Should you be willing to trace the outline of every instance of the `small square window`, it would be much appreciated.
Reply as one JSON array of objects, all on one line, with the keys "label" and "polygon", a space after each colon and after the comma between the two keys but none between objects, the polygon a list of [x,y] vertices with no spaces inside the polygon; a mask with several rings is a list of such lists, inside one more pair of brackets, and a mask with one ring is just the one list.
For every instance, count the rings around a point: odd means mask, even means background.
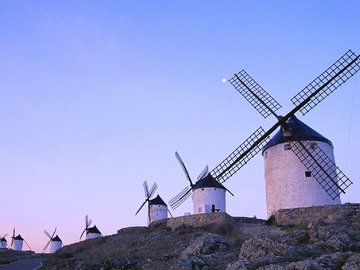
[{"label": "small square window", "polygon": [[317,148],[317,144],[315,143],[311,143],[310,147],[313,151],[314,150]]},{"label": "small square window", "polygon": [[305,176],[307,177],[311,177],[312,176],[310,171],[305,171]]},{"label": "small square window", "polygon": [[289,143],[290,144],[285,144],[284,147],[285,152],[286,150],[290,150],[291,148],[291,144]]}]

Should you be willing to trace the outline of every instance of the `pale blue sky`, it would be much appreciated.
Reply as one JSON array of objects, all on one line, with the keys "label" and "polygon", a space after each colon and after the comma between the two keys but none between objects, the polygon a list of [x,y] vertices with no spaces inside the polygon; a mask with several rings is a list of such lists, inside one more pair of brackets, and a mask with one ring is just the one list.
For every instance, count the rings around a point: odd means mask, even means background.
[{"label": "pale blue sky", "polygon": [[[56,226],[65,244],[76,242],[83,228],[84,218],[87,213],[105,235],[112,234],[122,227],[146,224],[146,208],[135,217],[135,212],[144,199],[142,182],[146,179],[159,185],[158,191],[166,202],[178,193],[187,183],[174,155],[176,149],[181,155],[194,179],[208,163],[211,170],[261,125],[267,130],[275,121],[271,118],[265,120],[222,78],[230,78],[234,73],[244,69],[284,106],[280,113],[284,114],[292,108],[291,98],[349,49],[360,52],[358,1],[75,1],[0,1],[0,171],[2,202],[0,234],[10,233],[14,226],[36,251],[40,251],[47,241],[42,229],[50,231]],[[297,117],[334,142],[337,164],[355,183],[342,198],[344,202],[359,202],[359,143],[360,129],[357,123],[360,116],[359,74],[340,88],[305,117]],[[227,199],[228,213],[235,216],[254,216],[265,218],[266,212],[262,156],[258,155],[225,184],[236,196]],[[172,214],[178,216],[192,211],[191,198]]]}]

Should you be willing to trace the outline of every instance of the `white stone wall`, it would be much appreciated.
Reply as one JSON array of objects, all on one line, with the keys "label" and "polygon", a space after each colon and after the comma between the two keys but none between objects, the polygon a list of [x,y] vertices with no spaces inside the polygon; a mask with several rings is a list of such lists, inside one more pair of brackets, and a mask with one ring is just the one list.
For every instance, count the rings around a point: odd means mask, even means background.
[{"label": "white stone wall", "polygon": [[7,242],[3,241],[1,241],[0,244],[0,249],[6,248]]},{"label": "white stone wall", "polygon": [[168,217],[168,210],[166,205],[160,205],[152,204],[154,205],[150,205],[149,212],[150,210],[150,219],[148,222],[148,224],[160,220],[169,218]]},{"label": "white stone wall", "polygon": [[[278,210],[283,209],[305,207],[340,204],[340,199],[338,196],[334,201],[330,197],[313,177],[306,177],[305,174],[306,168],[291,149],[285,151],[283,146],[289,143],[282,143],[268,148],[264,153],[265,176],[266,186],[266,194],[267,212],[268,218]],[[329,144],[322,142],[316,142],[318,146],[322,149],[333,162],[335,163],[333,149]]]},{"label": "white stone wall", "polygon": [[206,213],[211,213],[212,207],[212,205],[215,205],[215,209],[219,209],[219,212],[226,212],[225,190],[223,189],[211,187],[207,187],[205,188],[201,188],[193,190],[193,195],[192,195],[194,210],[193,214]]},{"label": "white stone wall", "polygon": [[55,252],[62,247],[62,242],[58,241],[51,241],[50,246],[50,253],[54,253]]},{"label": "white stone wall", "polygon": [[21,251],[23,246],[23,240],[14,240],[13,245],[13,250]]},{"label": "white stone wall", "polygon": [[103,236],[102,235],[97,233],[87,233],[86,235],[86,239],[91,239],[99,237]]}]

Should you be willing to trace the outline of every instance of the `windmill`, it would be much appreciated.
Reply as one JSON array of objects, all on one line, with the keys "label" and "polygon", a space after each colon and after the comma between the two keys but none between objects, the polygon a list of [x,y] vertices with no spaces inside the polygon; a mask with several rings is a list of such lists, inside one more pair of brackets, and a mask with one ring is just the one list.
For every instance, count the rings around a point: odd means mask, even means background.
[{"label": "windmill", "polygon": [[6,236],[9,234],[6,234],[2,236],[0,234],[0,249],[3,249],[7,247],[7,243]]},{"label": "windmill", "polygon": [[146,179],[143,183],[145,198],[144,202],[142,203],[140,207],[135,214],[136,215],[139,213],[146,203],[148,203],[148,224],[149,224],[155,221],[165,219],[167,218],[168,209],[166,204],[161,198],[158,194],[154,199],[151,199],[158,187],[158,186],[155,181],[154,183],[149,190],[148,184]]},{"label": "windmill", "polygon": [[50,253],[54,253],[55,252],[62,247],[62,242],[58,235],[55,236],[55,235],[57,228],[56,227],[52,235],[50,235],[45,229],[44,231],[45,235],[49,238],[49,240],[43,249],[44,252],[48,247],[50,244]]},{"label": "windmill", "polygon": [[185,187],[179,194],[169,201],[170,206],[174,209],[181,205],[192,193],[193,203],[193,210],[194,214],[199,213],[226,212],[226,205],[225,194],[227,190],[232,196],[234,195],[211,175],[208,170],[208,166],[200,173],[195,184],[192,181],[189,173],[183,161],[178,152],[175,152],[175,155],[183,170],[187,179],[189,182],[189,186]]},{"label": "windmill", "polygon": [[[300,92],[291,99],[295,107],[284,116],[277,115],[275,111],[281,108],[280,104],[276,101],[244,71],[235,74],[229,81],[252,106],[265,118],[271,114],[276,117],[277,121],[267,132],[261,126],[253,133],[223,161],[210,172],[210,176],[221,183],[226,181],[262,149],[265,149],[264,155],[265,161],[270,159],[269,146],[276,138],[270,140],[269,136],[278,128],[290,145],[286,146],[292,151],[300,162],[300,166],[306,169],[305,174],[311,175],[310,180],[316,180],[318,189],[313,192],[313,203],[318,206],[324,202],[318,200],[318,190],[323,189],[332,200],[338,198],[340,192],[345,193],[345,189],[352,183],[335,164],[333,157],[329,156],[328,149],[333,147],[330,144],[324,152],[323,146],[314,141],[314,133],[304,124],[295,118],[295,113],[299,111],[304,115],[356,73],[360,69],[359,56],[350,50]],[[277,185],[267,189],[267,201],[268,215],[283,207],[282,201],[285,191],[281,182],[277,181]],[[189,195],[190,190],[194,188],[190,180],[190,188],[185,189],[172,200],[171,206],[178,207]],[[287,194],[290,202],[294,197],[298,198],[289,208],[295,207],[302,200],[301,196],[310,192],[296,187],[291,190],[298,194]],[[276,189],[281,191],[274,192]],[[293,125],[294,121],[298,123]]]},{"label": "windmill", "polygon": [[12,246],[13,250],[21,251],[23,246],[23,241],[28,247],[30,251],[31,249],[31,248],[27,242],[22,238],[20,234],[19,233],[16,237],[15,234],[15,227],[13,230],[13,234],[11,240],[12,238],[11,244],[11,248]]},{"label": "windmill", "polygon": [[88,227],[92,224],[92,220],[88,218],[88,215],[86,215],[85,220],[85,228],[81,234],[79,241],[82,237],[85,232],[86,232],[86,240],[89,239],[100,237],[102,236],[101,232],[98,229],[95,224],[93,227]]}]

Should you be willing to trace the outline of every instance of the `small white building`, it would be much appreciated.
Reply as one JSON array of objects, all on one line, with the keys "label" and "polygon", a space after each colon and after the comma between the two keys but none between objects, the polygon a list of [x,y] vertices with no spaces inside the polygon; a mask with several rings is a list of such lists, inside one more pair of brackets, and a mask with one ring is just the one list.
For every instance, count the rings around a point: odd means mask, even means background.
[{"label": "small white building", "polygon": [[62,241],[57,234],[56,236],[51,239],[50,248],[50,253],[54,253],[59,249],[62,247]]},{"label": "small white building", "polygon": [[148,224],[160,220],[169,218],[168,217],[168,208],[166,204],[159,195],[153,199],[149,200],[149,217]]},{"label": "small white building", "polygon": [[[340,197],[338,197],[333,200],[321,186],[312,176],[308,170],[291,149],[291,143],[296,141],[290,131],[285,131],[282,127],[263,148],[262,152],[264,159],[265,172],[266,192],[267,215],[269,217],[277,211],[283,209],[339,204],[341,204]],[[306,140],[311,140],[314,148],[318,147],[335,163],[333,148],[332,142],[306,125],[294,116],[291,116],[286,122],[290,130],[295,131],[300,141],[305,141],[301,134],[306,134]]]},{"label": "small white building", "polygon": [[227,189],[219,182],[217,181],[208,173],[207,175],[196,182],[192,189],[193,191],[192,197],[193,201],[193,213],[196,214],[204,213],[221,212],[226,212],[226,196],[225,194]]},{"label": "small white building", "polygon": [[99,237],[102,237],[102,234],[101,233],[96,226],[95,224],[93,227],[87,229],[86,232],[86,239],[91,239]]},{"label": "small white building", "polygon": [[7,241],[5,237],[2,237],[0,240],[0,249],[3,249],[7,248]]},{"label": "small white building", "polygon": [[24,239],[22,238],[20,234],[19,235],[13,238],[13,250],[20,251],[22,250],[23,244]]}]

